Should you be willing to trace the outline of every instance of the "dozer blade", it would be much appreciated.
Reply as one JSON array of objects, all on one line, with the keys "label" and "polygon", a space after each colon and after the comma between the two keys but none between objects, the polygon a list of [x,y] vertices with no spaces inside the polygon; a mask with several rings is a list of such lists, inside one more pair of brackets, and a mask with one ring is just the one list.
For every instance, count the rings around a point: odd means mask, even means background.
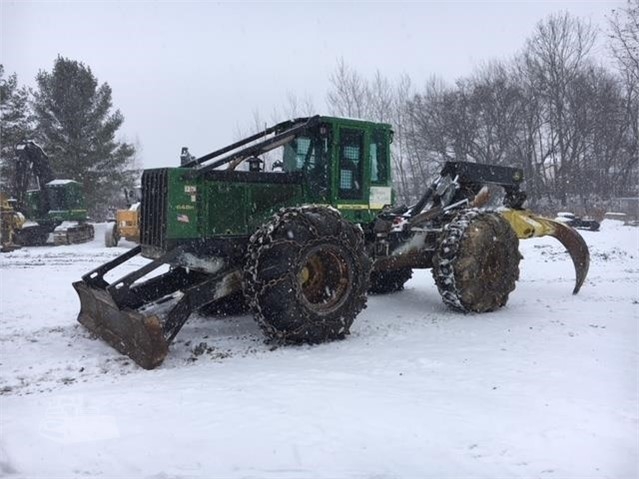
[{"label": "dozer blade", "polygon": [[575,269],[576,277],[576,282],[573,290],[573,294],[577,294],[585,281],[589,268],[590,257],[588,247],[583,238],[575,229],[563,223],[533,214],[532,212],[525,210],[512,210],[511,209],[500,212],[509,222],[519,238],[524,239],[533,237],[552,236],[556,238],[567,250],[572,260]]},{"label": "dozer blade", "polygon": [[81,307],[77,320],[93,333],[105,341],[121,353],[128,356],[144,369],[152,369],[161,364],[168,352],[168,343],[165,338],[161,320],[155,315],[146,316],[136,311],[128,309],[120,309],[107,291],[91,287],[83,281],[72,283],[79,296]]},{"label": "dozer blade", "polygon": [[228,266],[213,274],[200,273],[179,267],[173,268],[162,274],[141,281],[147,275],[161,266],[168,263],[182,252],[180,248],[173,249],[160,258],[156,259],[110,284],[104,278],[105,274],[142,252],[141,247],[137,246],[83,276],[81,281],[72,283],[80,299],[80,312],[77,320],[93,333],[146,369],[153,369],[161,364],[168,352],[169,346],[183,326],[192,312],[208,304],[221,299],[241,289],[242,270],[235,266]]}]

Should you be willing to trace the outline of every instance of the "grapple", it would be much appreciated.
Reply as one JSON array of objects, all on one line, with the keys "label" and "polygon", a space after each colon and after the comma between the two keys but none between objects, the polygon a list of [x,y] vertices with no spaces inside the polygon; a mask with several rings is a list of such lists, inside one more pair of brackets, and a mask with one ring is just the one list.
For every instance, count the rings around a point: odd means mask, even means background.
[{"label": "grapple", "polygon": [[180,267],[171,269],[165,273],[138,283],[142,278],[172,259],[181,252],[179,248],[110,284],[103,278],[106,273],[140,253],[142,247],[138,246],[83,276],[82,280],[72,284],[79,296],[81,306],[78,321],[94,334],[145,369],[153,369],[162,363],[168,351],[169,346],[192,312],[238,290],[241,286],[241,275],[238,269],[224,267],[216,274],[208,275],[190,271]]},{"label": "grapple", "polygon": [[549,236],[556,238],[567,250],[572,260],[575,269],[576,277],[575,286],[573,290],[573,294],[577,294],[582,286],[588,273],[590,260],[588,247],[581,235],[571,227],[561,222],[542,217],[527,210],[506,209],[500,212],[509,222],[517,235],[521,239],[526,239],[534,237]]}]

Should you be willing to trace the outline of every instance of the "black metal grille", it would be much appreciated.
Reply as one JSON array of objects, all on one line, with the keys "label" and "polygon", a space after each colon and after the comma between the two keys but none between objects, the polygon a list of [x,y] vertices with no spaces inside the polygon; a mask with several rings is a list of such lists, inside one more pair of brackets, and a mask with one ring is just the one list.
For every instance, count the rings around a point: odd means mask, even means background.
[{"label": "black metal grille", "polygon": [[168,194],[168,169],[153,169],[144,171],[142,178],[142,195],[140,224],[141,232],[141,244],[147,246],[154,246],[162,249],[166,249],[166,233]]}]

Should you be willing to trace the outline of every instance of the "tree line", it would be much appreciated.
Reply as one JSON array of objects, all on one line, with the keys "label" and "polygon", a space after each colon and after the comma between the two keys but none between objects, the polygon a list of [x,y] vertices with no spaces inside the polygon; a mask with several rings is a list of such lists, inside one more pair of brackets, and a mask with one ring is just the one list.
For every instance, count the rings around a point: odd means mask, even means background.
[{"label": "tree line", "polygon": [[[395,188],[399,201],[410,204],[422,195],[425,183],[450,159],[521,167],[524,171],[529,201],[533,207],[579,206],[587,210],[604,204],[610,198],[639,195],[639,0],[628,0],[624,7],[610,13],[607,43],[614,66],[603,66],[595,61],[593,50],[598,32],[589,24],[566,13],[553,15],[539,22],[518,55],[507,61],[491,61],[450,85],[434,76],[418,89],[407,74],[390,79],[378,71],[370,79],[363,76],[341,59],[328,79],[327,108],[331,114],[391,123],[395,132],[392,152]],[[122,113],[113,107],[109,84],[100,83],[85,64],[58,56],[51,71],[39,71],[35,90],[20,86],[15,74],[6,77],[0,64],[0,110],[2,129],[0,148],[0,185],[5,193],[15,194],[15,145],[33,138],[48,153],[57,176],[75,179],[83,184],[91,216],[102,220],[121,197],[122,188],[132,186],[139,173],[135,146],[115,137],[124,120]],[[289,93],[282,112],[288,118],[316,113],[312,99]],[[255,110],[252,130],[260,130],[264,126],[260,113]],[[276,122],[283,117],[276,109],[271,115]]]},{"label": "tree line", "polygon": [[378,71],[372,78],[365,78],[340,59],[331,77],[327,101],[331,113],[391,123],[395,132],[392,155],[396,189],[400,199],[407,203],[414,202],[423,192],[425,180],[437,172],[445,161],[458,160],[523,167],[529,201],[532,205],[569,206],[591,209],[611,198],[639,194],[639,0],[630,0],[626,7],[612,13],[609,28],[609,46],[617,68],[604,67],[594,60],[592,50],[598,32],[590,25],[566,13],[553,15],[539,23],[519,54],[509,61],[493,61],[477,69],[473,74],[450,85],[435,77],[429,79],[422,88],[416,89],[407,74],[391,81]]},{"label": "tree line", "polygon": [[16,172],[16,146],[26,141],[35,141],[46,153],[57,178],[75,180],[83,185],[89,214],[95,220],[104,220],[112,208],[124,205],[118,204],[124,188],[132,188],[140,172],[135,164],[136,150],[132,144],[116,139],[116,135],[124,120],[122,113],[113,107],[111,89],[107,82],[100,84],[89,67],[80,62],[58,56],[50,72],[41,70],[37,76],[35,90],[19,85],[16,73],[5,78],[4,67],[0,64],[0,111],[2,127],[2,140],[0,144],[0,187],[5,194],[18,198],[23,196]]}]

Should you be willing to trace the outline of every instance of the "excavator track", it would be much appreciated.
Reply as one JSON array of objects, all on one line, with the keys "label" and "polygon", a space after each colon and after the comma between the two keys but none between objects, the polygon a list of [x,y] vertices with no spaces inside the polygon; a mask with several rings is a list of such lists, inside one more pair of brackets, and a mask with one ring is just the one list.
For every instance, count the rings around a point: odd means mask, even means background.
[{"label": "excavator track", "polygon": [[94,239],[95,230],[92,224],[82,223],[77,225],[59,229],[60,227],[56,228],[53,233],[54,245],[66,245],[86,243]]}]

